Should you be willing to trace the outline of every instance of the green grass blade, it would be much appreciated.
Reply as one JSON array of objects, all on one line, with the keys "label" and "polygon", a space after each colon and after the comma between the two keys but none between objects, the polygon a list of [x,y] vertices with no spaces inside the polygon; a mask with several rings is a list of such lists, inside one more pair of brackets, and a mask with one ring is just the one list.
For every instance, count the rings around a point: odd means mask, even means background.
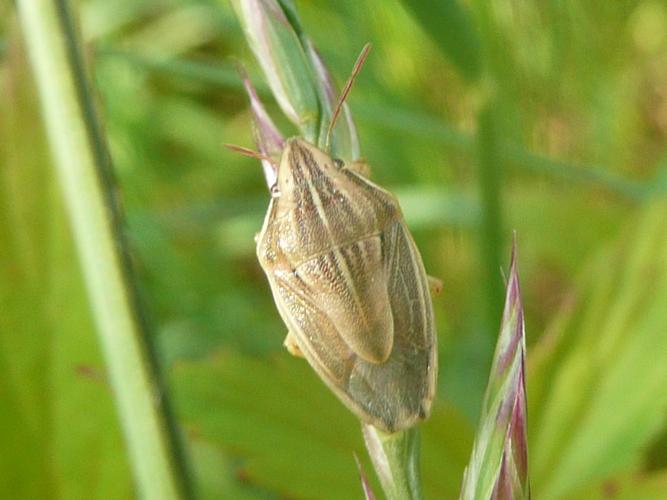
[{"label": "green grass blade", "polygon": [[622,238],[599,255],[583,276],[576,289],[576,299],[555,318],[549,334],[536,347],[534,360],[529,369],[533,453],[531,467],[536,495],[549,498],[568,497],[584,486],[594,484],[599,487],[606,479],[628,470],[636,470],[641,464],[641,455],[665,428],[664,414],[667,409],[667,338],[665,334],[667,322],[667,204],[662,199],[646,207]]},{"label": "green grass blade", "polygon": [[489,332],[493,331],[500,315],[502,307],[501,298],[503,294],[501,276],[499,271],[501,267],[501,250],[503,245],[502,196],[502,173],[503,162],[499,154],[499,147],[497,135],[497,122],[492,103],[488,103],[480,112],[478,119],[478,184],[481,208],[480,243],[482,270],[482,279],[485,297],[484,302],[486,309],[486,326]]},{"label": "green grass blade", "polygon": [[426,32],[430,35],[444,53],[464,76],[470,80],[477,80],[482,72],[481,44],[473,22],[467,10],[456,0],[443,0],[436,2],[426,2],[418,0],[403,0],[403,4],[410,10]]},{"label": "green grass blade", "polygon": [[[0,95],[0,132],[4,139],[0,147],[0,318],[0,464],[0,498],[86,498],[92,500],[130,497],[132,484],[111,394],[99,367],[102,363],[85,293],[61,199],[56,189],[38,104],[23,45],[12,21],[5,67],[0,84],[8,91]],[[96,454],[87,456],[93,448]],[[66,310],[67,314],[53,313]]]},{"label": "green grass blade", "polygon": [[133,290],[116,207],[112,198],[110,179],[111,172],[105,142],[96,119],[86,80],[83,61],[67,1],[23,0],[18,3],[18,10],[36,79],[51,145],[88,292],[127,441],[138,487],[142,497],[150,499],[183,498],[187,489],[177,449],[175,435],[165,415],[166,402],[152,363]]}]

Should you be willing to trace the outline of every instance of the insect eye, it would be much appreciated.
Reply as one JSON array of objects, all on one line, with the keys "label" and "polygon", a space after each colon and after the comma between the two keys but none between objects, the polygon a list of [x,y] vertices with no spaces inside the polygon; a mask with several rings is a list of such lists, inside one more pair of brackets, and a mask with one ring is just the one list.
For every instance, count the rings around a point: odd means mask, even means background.
[{"label": "insect eye", "polygon": [[339,169],[341,169],[344,165],[344,164],[343,160],[339,159],[340,158],[335,158],[333,161],[335,166]]},{"label": "insect eye", "polygon": [[270,193],[272,198],[276,198],[280,197],[280,192],[277,183],[270,188]]}]

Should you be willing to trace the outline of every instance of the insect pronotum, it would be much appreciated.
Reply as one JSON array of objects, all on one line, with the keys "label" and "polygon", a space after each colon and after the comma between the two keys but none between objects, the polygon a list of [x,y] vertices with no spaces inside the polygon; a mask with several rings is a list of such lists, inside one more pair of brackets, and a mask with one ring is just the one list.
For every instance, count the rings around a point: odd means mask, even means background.
[{"label": "insect pronotum", "polygon": [[[286,141],[277,170],[277,180],[262,229],[257,239],[257,257],[268,278],[277,308],[289,331],[285,343],[291,353],[303,356],[338,397],[363,421],[387,432],[393,432],[410,426],[429,415],[436,385],[437,351],[434,318],[428,282],[421,257],[404,221],[398,202],[394,195],[364,177],[365,164],[357,162],[344,163],[301,138],[295,137]],[[340,106],[350,86],[348,81]]]}]

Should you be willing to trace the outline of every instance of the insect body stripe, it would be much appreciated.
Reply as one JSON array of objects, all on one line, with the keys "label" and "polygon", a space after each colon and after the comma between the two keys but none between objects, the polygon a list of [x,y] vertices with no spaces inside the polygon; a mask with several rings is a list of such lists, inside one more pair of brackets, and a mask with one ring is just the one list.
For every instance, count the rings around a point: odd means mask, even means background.
[{"label": "insect body stripe", "polygon": [[312,198],[320,218],[324,224],[332,247],[331,253],[333,254],[334,258],[332,263],[336,268],[344,277],[346,287],[350,292],[355,302],[356,308],[366,325],[368,325],[368,318],[365,317],[364,310],[362,303],[355,285],[355,281],[350,271],[349,265],[341,251],[335,244],[334,236],[332,231],[317,188],[310,182],[308,190]]},{"label": "insect body stripe", "polygon": [[360,174],[348,168],[343,170],[350,181],[363,188],[369,197],[371,197],[378,203],[385,206],[387,208],[391,208],[388,203],[388,199],[395,200],[395,197],[388,191],[369,180]]},{"label": "insect body stripe", "polygon": [[302,245],[306,238],[306,225],[300,222],[304,220],[306,209],[305,202],[302,198],[300,191],[295,191],[295,203],[293,224],[292,227],[293,233],[298,235],[299,240]]},{"label": "insect body stripe", "polygon": [[[354,297],[359,311],[363,311],[359,297],[347,262],[340,250],[340,245],[336,243],[336,239],[321,198],[318,187],[320,181],[333,192],[333,185],[329,179],[324,178],[320,179],[318,168],[311,153],[303,148],[298,148],[301,155],[302,162],[293,162],[292,166],[295,170],[296,174],[309,181],[305,192],[309,194],[310,199],[316,208],[319,218],[324,225],[328,237],[331,250],[335,258],[333,263],[339,272],[344,275],[346,284]],[[308,177],[306,177],[302,165],[305,165],[308,172]],[[314,182],[316,178],[318,183]]]},{"label": "insect body stripe", "polygon": [[[419,269],[418,263],[420,260],[420,256],[415,254],[415,248],[408,234],[403,235],[406,240],[406,245],[410,254],[410,261],[413,268],[414,276],[418,277],[423,274],[423,271]],[[419,281],[418,291],[420,303],[420,309],[422,313],[422,322],[423,328],[426,328],[429,323],[427,316],[427,307],[423,282]]]},{"label": "insect body stripe", "polygon": [[[365,196],[361,196],[355,199],[355,203],[352,203],[347,195],[344,195],[347,201],[350,205],[355,213],[357,218],[360,220],[371,218],[375,219],[375,209],[372,198],[374,198],[372,191],[368,190],[367,186],[363,185],[360,187],[364,188],[364,192]],[[353,181],[355,184],[359,184],[355,175]],[[345,168],[344,172],[351,172]],[[368,221],[372,223],[376,221]]]},{"label": "insect body stripe", "polygon": [[[321,212],[318,208],[318,203],[310,189],[306,188],[295,189],[293,194],[294,198],[294,205],[292,223],[292,232],[298,236],[299,247],[306,248],[314,244],[314,239],[324,236],[329,238],[328,244],[323,246],[331,246],[332,242],[329,231],[327,231],[325,226],[326,222],[321,216]],[[296,164],[298,168],[298,162]]]},{"label": "insect body stripe", "polygon": [[[400,266],[400,262],[409,261],[412,268],[413,276],[417,277],[417,282],[415,287],[418,295],[419,307],[421,314],[421,320],[422,332],[430,327],[431,323],[428,314],[426,310],[428,306],[425,295],[423,281],[418,278],[421,274],[418,264],[419,255],[415,255],[415,248],[410,236],[403,228],[397,225],[392,231],[394,237],[390,247],[394,249],[396,255],[394,268],[398,270],[406,291],[407,296],[410,287],[404,280]],[[404,249],[408,251],[409,256],[402,257],[399,252]]]},{"label": "insect body stripe", "polygon": [[302,181],[311,184],[316,180],[324,180],[317,165],[310,151],[295,145],[294,148],[301,158],[302,162],[296,161],[292,161],[292,167],[296,173],[295,177]]},{"label": "insect body stripe", "polygon": [[360,205],[364,201],[364,197],[359,197],[355,198],[355,203],[353,203],[348,193],[339,189],[335,196],[336,204],[337,209],[345,213],[349,221],[359,226],[360,221],[366,221],[365,226],[372,228],[374,221],[369,219],[373,216],[373,210],[368,210],[371,208],[369,203],[367,201],[365,206]]}]

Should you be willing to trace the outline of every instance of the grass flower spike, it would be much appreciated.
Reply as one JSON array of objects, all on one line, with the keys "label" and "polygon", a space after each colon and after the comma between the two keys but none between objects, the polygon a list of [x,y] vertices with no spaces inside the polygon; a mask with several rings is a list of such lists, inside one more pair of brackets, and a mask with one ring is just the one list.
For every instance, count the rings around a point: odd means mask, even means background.
[{"label": "grass flower spike", "polygon": [[[250,80],[244,72],[242,72],[244,86],[249,97],[253,116],[254,136],[256,144],[261,154],[270,158],[274,158],[279,159],[279,157],[284,145],[284,138],[266,111],[255,89]],[[276,183],[277,177],[277,169],[275,164],[263,158],[261,161],[267,185],[269,189]]]},{"label": "grass flower spike", "polygon": [[[307,141],[324,149],[331,120],[339,98],[337,87],[314,44],[299,28],[296,11],[284,0],[251,0],[245,1],[231,0],[243,27],[248,41],[263,71],[272,93],[283,112],[298,128],[300,133]],[[329,150],[333,156],[348,161],[356,160],[360,157],[359,143],[355,126],[347,104],[342,103],[341,115],[332,131]],[[274,155],[274,151],[264,151],[262,145],[277,146],[281,141],[280,135],[261,105],[248,79],[244,74],[244,84],[250,97],[256,124],[257,144],[263,154]]]},{"label": "grass flower spike", "polygon": [[512,255],[504,312],[490,377],[483,405],[481,418],[470,462],[466,470],[460,498],[464,500],[508,499],[526,499],[530,497],[527,467],[525,366],[525,332],[517,269],[515,246]]},{"label": "grass flower spike", "polygon": [[319,128],[320,105],[314,80],[314,74],[299,38],[282,7],[277,0],[233,0],[233,5],[242,24],[247,40],[264,72],[272,92],[285,115],[299,128],[303,136],[311,142],[316,142]]}]

